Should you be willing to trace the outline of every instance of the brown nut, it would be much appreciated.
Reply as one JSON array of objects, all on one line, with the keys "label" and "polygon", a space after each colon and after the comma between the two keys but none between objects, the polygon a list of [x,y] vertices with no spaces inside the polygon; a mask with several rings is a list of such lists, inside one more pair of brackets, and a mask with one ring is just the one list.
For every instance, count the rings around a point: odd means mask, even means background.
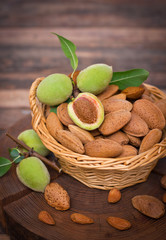
[{"label": "brown nut", "polygon": [[59,120],[59,119],[56,114],[57,113],[51,112],[48,116],[46,120],[46,125],[49,132],[55,139],[56,137],[56,132],[59,130],[63,130],[63,127],[60,121]]},{"label": "brown nut", "polygon": [[121,157],[136,156],[138,153],[137,149],[134,147],[130,145],[124,145],[122,146],[123,148],[122,152],[118,157],[120,158]]},{"label": "brown nut", "polygon": [[85,215],[78,213],[72,213],[70,217],[73,222],[80,224],[90,224],[94,223],[93,219]]},{"label": "brown nut", "polygon": [[145,136],[149,131],[148,125],[147,124],[140,116],[133,112],[131,112],[131,118],[129,122],[123,127],[123,130],[124,132],[129,134],[133,136],[140,137]]},{"label": "brown nut", "polygon": [[103,158],[111,157],[115,157],[121,154],[122,150],[122,146],[118,143],[114,141],[107,139],[97,139],[97,140],[90,142],[89,141],[86,145],[85,143],[85,154],[92,157],[105,157]]},{"label": "brown nut", "polygon": [[164,193],[162,197],[162,200],[165,204],[166,202],[166,193]]},{"label": "brown nut", "polygon": [[77,153],[83,154],[85,151],[84,147],[81,141],[77,136],[70,132],[66,130],[59,130],[56,134],[56,140],[60,142],[63,146]]},{"label": "brown nut", "polygon": [[119,230],[126,230],[130,228],[131,228],[131,223],[127,220],[122,218],[111,216],[107,218],[107,222],[113,227]]},{"label": "brown nut", "polygon": [[128,136],[124,133],[122,131],[118,131],[114,133],[113,134],[106,137],[106,139],[109,139],[117,142],[122,145],[128,144],[129,140]]},{"label": "brown nut", "polygon": [[155,101],[156,106],[160,109],[166,119],[166,99],[161,99],[159,100],[156,102]]},{"label": "brown nut", "polygon": [[114,95],[113,96],[109,98],[113,99],[119,99],[126,100],[126,94],[122,93]]},{"label": "brown nut", "polygon": [[112,112],[106,115],[104,121],[99,128],[99,131],[104,135],[109,135],[118,131],[119,130],[129,122],[131,118],[131,112],[123,110],[118,111]]},{"label": "brown nut", "polygon": [[138,195],[132,198],[132,204],[134,208],[135,208],[143,214],[149,217],[157,219],[163,216],[165,212],[165,207],[163,203],[158,199],[152,196],[146,195]]},{"label": "brown nut", "polygon": [[60,184],[56,183],[53,182],[53,183],[48,184],[45,189],[44,196],[47,203],[51,206],[58,210],[66,210],[70,208],[70,198],[67,192]]},{"label": "brown nut", "polygon": [[160,142],[160,140],[162,136],[162,131],[158,129],[152,129],[143,139],[140,146],[139,153],[145,152],[146,151],[153,147],[156,143]]},{"label": "brown nut", "polygon": [[166,188],[166,175],[164,175],[161,179],[160,181],[161,185],[165,190]]},{"label": "brown nut", "polygon": [[127,137],[129,138],[129,143],[134,146],[137,147],[139,147],[141,144],[141,139],[138,137],[132,136],[128,134],[127,133]]},{"label": "brown nut", "polygon": [[87,131],[78,127],[79,126],[72,125],[68,125],[69,130],[79,138],[83,144],[85,144],[90,141],[94,141],[95,139],[90,132]]},{"label": "brown nut", "polygon": [[132,107],[132,103],[129,102],[129,101],[121,99],[117,99],[107,98],[109,99],[105,99],[102,103],[104,108],[104,110],[106,114],[112,112],[116,111],[121,110],[131,111]]},{"label": "brown nut", "polygon": [[110,190],[108,196],[108,202],[110,203],[114,203],[118,202],[121,198],[121,193],[118,189],[114,188]]},{"label": "brown nut", "polygon": [[43,222],[49,225],[55,225],[55,222],[51,215],[46,211],[40,211],[40,213],[38,215],[38,219]]},{"label": "brown nut", "polygon": [[121,92],[127,95],[125,96],[129,99],[135,100],[140,98],[143,93],[145,90],[144,88],[139,86],[140,87],[130,86],[132,87],[128,87]]},{"label": "brown nut", "polygon": [[103,101],[103,100],[108,98],[115,94],[119,89],[120,88],[116,85],[109,85],[103,92],[96,96],[101,100],[99,101]]},{"label": "brown nut", "polygon": [[57,108],[57,115],[61,122],[66,126],[73,124],[74,126],[74,123],[70,117],[68,113],[67,107],[68,105],[68,103],[64,103],[60,104]]},{"label": "brown nut", "polygon": [[145,99],[140,99],[136,101],[135,101],[133,105],[133,111],[143,119],[147,124],[150,129],[152,129],[157,128],[162,130],[165,126],[165,119],[163,114],[157,106],[153,103]]}]

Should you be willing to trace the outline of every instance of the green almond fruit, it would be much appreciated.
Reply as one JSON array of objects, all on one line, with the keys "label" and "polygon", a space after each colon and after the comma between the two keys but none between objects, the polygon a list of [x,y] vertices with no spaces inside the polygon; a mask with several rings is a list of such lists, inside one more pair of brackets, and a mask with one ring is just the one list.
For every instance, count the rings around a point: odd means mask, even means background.
[{"label": "green almond fruit", "polygon": [[89,130],[93,130],[99,127],[102,123],[104,119],[104,110],[103,106],[101,102],[94,94],[88,93],[80,93],[74,100],[68,104],[68,113],[70,117],[76,125],[77,125],[83,129]]},{"label": "green almond fruit", "polygon": [[37,91],[37,97],[39,100],[41,102],[48,105],[52,106],[60,104],[64,102],[69,98],[72,93],[73,87],[72,88],[72,83],[70,78],[64,74],[60,74],[59,73],[55,74],[52,74],[48,76],[43,80],[41,82],[38,86]]},{"label": "green almond fruit", "polygon": [[40,159],[35,157],[30,157],[23,159],[19,164],[16,169],[16,172],[19,179],[24,185],[33,190],[39,192],[44,192],[45,188],[50,182],[50,175],[46,167]]},{"label": "green almond fruit", "polygon": [[[38,153],[43,156],[47,156],[48,155],[50,151],[46,148],[37,134],[33,129],[30,129],[26,130],[19,134],[18,139],[23,142],[28,146],[31,148],[32,148]],[[24,151],[26,151],[25,149]]]},{"label": "green almond fruit", "polygon": [[95,95],[97,95],[105,90],[106,88],[109,84],[112,78],[113,73],[112,66],[109,66],[105,64],[95,64],[88,67],[81,71],[77,77],[77,85],[80,91],[83,92],[89,92]]}]

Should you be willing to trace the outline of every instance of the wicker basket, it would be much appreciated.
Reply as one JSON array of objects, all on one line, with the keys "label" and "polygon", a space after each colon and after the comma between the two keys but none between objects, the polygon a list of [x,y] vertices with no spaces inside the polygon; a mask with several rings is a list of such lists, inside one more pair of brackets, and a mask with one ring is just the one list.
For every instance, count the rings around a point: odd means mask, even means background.
[{"label": "wicker basket", "polygon": [[[49,133],[46,127],[46,119],[45,115],[46,105],[40,103],[36,97],[36,90],[39,84],[44,78],[37,78],[31,86],[29,100],[30,98],[30,105],[32,113],[32,125],[34,129],[37,133],[46,147],[58,158],[63,171],[81,182],[89,187],[101,189],[108,190],[114,187],[121,189],[142,182],[146,181],[150,173],[157,163],[159,159],[166,155],[166,138],[149,150],[145,152],[133,157],[113,158],[100,158],[90,157],[86,155],[82,155],[71,151],[63,146],[54,139]],[[166,95],[156,87],[146,84],[146,86],[151,92],[154,99],[166,98]]]}]

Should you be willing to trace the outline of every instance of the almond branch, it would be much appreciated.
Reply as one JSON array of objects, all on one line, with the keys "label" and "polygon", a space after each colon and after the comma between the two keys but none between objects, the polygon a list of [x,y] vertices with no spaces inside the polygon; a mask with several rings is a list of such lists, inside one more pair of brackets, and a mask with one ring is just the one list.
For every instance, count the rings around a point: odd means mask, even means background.
[{"label": "almond branch", "polygon": [[47,165],[54,169],[60,173],[62,170],[62,169],[58,167],[56,163],[54,162],[49,161],[48,159],[42,156],[38,153],[33,150],[33,149],[29,147],[21,141],[14,137],[8,133],[6,133],[6,137],[7,136],[10,138],[16,143],[20,146],[27,150],[31,153],[31,156],[34,156],[40,159],[41,160]]}]

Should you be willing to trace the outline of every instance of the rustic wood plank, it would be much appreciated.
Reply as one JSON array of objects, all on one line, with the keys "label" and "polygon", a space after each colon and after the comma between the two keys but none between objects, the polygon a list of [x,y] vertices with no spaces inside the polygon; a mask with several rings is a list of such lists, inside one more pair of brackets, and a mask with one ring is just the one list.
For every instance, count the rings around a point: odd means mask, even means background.
[{"label": "rustic wood plank", "polygon": [[[166,215],[157,221],[149,218],[141,214],[135,209],[132,207],[131,200],[132,197],[138,194],[148,194],[158,197],[160,200],[164,191],[160,186],[160,177],[155,174],[151,174],[147,182],[122,190],[122,199],[116,204],[112,205],[107,202],[108,191],[104,191],[96,189],[90,189],[72,178],[64,174],[56,180],[59,183],[67,190],[71,198],[71,208],[67,211],[63,212],[55,210],[46,204],[43,194],[37,193],[34,192],[6,206],[5,205],[6,218],[8,222],[8,229],[13,240],[18,236],[23,239],[33,239],[38,238],[39,240],[44,239],[55,240],[86,240],[94,239],[97,240],[101,239],[103,240],[110,239],[115,240],[128,239],[132,239],[136,240],[145,239],[149,240],[164,239],[166,231],[165,228]],[[131,221],[132,227],[130,230],[122,232],[110,227],[106,221],[106,218],[111,215],[125,218]],[[93,218],[95,222],[93,225],[79,226],[81,225],[73,223],[70,219],[70,215],[74,212],[79,212],[87,215]],[[44,209],[51,213],[56,221],[56,226],[51,227],[39,221],[37,217],[39,212]]]},{"label": "rustic wood plank", "polygon": [[4,107],[2,108],[9,107],[14,107],[12,108],[18,107],[16,108],[23,107],[29,107],[29,90],[20,89],[18,90],[11,90],[13,91],[7,90],[0,90],[0,107]]},{"label": "rustic wood plank", "polygon": [[[151,49],[151,48],[155,49],[166,48],[166,44],[165,40],[166,36],[166,30],[162,28],[139,28],[135,29],[135,28],[120,27],[116,28],[104,27],[100,28],[96,27],[77,28],[70,28],[62,27],[60,28],[56,28],[56,32],[61,35],[64,36],[72,41],[76,44],[77,48],[81,48],[85,47],[94,48],[98,47],[99,48],[109,47],[113,48],[130,47]],[[45,47],[53,47],[60,46],[57,39],[51,33],[54,29],[49,27],[45,28],[34,27],[22,28],[13,28],[0,28],[0,46],[14,46],[12,47],[21,46],[32,46],[36,47],[40,46],[44,48]]]},{"label": "rustic wood plank", "polygon": [[77,26],[81,27],[88,26],[111,26],[116,27],[120,26],[137,27],[141,26],[146,27],[166,27],[165,14],[165,1],[160,0],[156,2],[155,0],[151,1],[150,5],[148,1],[125,1],[125,6],[122,0],[114,1],[116,0],[110,1],[106,0],[102,1],[99,0],[82,2],[83,1],[62,1],[58,0],[54,1],[48,1],[46,2],[42,0],[38,1],[29,1],[8,1],[8,3],[1,1],[0,26],[6,27],[11,26],[23,26],[27,27],[36,26],[54,27],[62,26],[73,27]]},{"label": "rustic wood plank", "polygon": [[22,119],[29,114],[30,114],[30,109],[29,107],[25,108],[20,108],[14,107],[16,108],[9,108],[11,107],[7,108],[6,107],[4,108],[0,108],[0,117],[1,115],[0,120],[0,135],[6,130],[12,126],[17,122]]}]

